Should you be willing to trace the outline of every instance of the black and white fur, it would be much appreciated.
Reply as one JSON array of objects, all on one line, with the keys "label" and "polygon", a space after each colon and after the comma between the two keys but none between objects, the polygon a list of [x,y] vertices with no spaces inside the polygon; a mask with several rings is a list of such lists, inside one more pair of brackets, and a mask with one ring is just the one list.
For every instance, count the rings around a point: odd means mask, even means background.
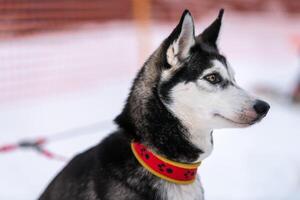
[{"label": "black and white fur", "polygon": [[265,116],[269,108],[268,104],[253,97],[238,86],[234,78],[234,72],[227,62],[224,56],[220,54],[216,43],[220,30],[223,10],[221,10],[217,19],[199,35],[195,36],[193,19],[188,10],[184,12],[179,23],[170,35],[150,57],[145,63],[135,79],[125,106],[122,112],[116,119],[119,129],[111,134],[98,145],[72,159],[68,165],[62,170],[50,184],[40,198],[40,200],[173,200],[204,200],[203,190],[198,176],[194,183],[187,185],[178,185],[161,179],[151,174],[139,164],[133,155],[130,148],[130,142],[134,139],[139,141],[158,154],[176,162],[192,163],[201,161],[209,155],[213,148],[213,142],[212,133],[213,129],[231,127],[245,127],[255,123]]}]

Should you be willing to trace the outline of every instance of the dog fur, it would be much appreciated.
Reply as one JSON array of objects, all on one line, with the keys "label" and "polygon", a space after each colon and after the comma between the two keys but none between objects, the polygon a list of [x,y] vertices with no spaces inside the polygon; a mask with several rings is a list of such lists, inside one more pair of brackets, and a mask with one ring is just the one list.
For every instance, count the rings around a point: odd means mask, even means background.
[{"label": "dog fur", "polygon": [[268,104],[251,96],[237,85],[232,68],[228,64],[226,58],[220,54],[217,44],[223,13],[222,9],[216,20],[200,34],[195,36],[194,23],[190,12],[186,10],[183,14],[179,23],[173,31],[149,58],[137,75],[135,79],[123,111],[115,120],[119,128],[96,146],[72,159],[68,165],[63,169],[49,185],[41,196],[40,200],[166,200],[204,200],[204,194],[200,180],[199,175],[194,183],[186,185],[180,185],[160,179],[141,166],[131,152],[130,146],[131,140],[137,140],[145,145],[154,152],[171,160],[186,163],[192,163],[201,161],[209,155],[213,148],[213,140],[212,135],[213,129],[232,127],[245,127],[260,121],[267,113],[269,109]]}]

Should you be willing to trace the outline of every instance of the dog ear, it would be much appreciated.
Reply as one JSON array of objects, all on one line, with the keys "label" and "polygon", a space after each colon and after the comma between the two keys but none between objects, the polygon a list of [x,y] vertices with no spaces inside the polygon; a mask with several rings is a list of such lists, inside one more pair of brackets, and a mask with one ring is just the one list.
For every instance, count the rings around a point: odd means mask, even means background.
[{"label": "dog ear", "polygon": [[207,44],[210,46],[217,48],[217,44],[216,44],[219,34],[221,26],[222,18],[224,13],[224,9],[221,9],[219,12],[218,16],[211,25],[204,30],[201,34],[197,36],[197,41],[199,41]]},{"label": "dog ear", "polygon": [[181,62],[182,61],[188,57],[189,57],[191,47],[194,46],[195,42],[194,25],[193,19],[191,13],[187,10],[186,9],[183,13],[179,23],[168,38],[166,39],[167,49],[166,53],[167,59],[168,64],[172,66],[178,66]]}]

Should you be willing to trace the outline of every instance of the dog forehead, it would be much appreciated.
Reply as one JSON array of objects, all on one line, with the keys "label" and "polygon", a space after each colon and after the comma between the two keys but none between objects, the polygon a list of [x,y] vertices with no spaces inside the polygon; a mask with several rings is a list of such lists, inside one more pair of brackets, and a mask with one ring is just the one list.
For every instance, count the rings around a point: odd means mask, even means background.
[{"label": "dog forehead", "polygon": [[222,76],[231,80],[232,80],[234,76],[234,73],[231,67],[230,69],[230,66],[227,66],[227,64],[217,59],[215,59],[210,63],[212,63],[211,67],[207,68],[208,69],[204,70],[203,75],[204,75],[214,72],[219,72]]},{"label": "dog forehead", "polygon": [[214,59],[212,62],[212,67],[220,70],[221,71],[227,71],[227,67],[224,63],[217,59]]}]

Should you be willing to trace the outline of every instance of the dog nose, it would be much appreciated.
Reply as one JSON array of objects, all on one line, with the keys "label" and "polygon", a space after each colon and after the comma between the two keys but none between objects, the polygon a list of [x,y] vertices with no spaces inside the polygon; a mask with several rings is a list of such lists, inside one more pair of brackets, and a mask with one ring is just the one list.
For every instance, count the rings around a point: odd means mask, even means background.
[{"label": "dog nose", "polygon": [[270,108],[270,105],[267,103],[261,100],[257,100],[254,106],[253,107],[257,114],[261,116],[264,115],[266,115]]}]

